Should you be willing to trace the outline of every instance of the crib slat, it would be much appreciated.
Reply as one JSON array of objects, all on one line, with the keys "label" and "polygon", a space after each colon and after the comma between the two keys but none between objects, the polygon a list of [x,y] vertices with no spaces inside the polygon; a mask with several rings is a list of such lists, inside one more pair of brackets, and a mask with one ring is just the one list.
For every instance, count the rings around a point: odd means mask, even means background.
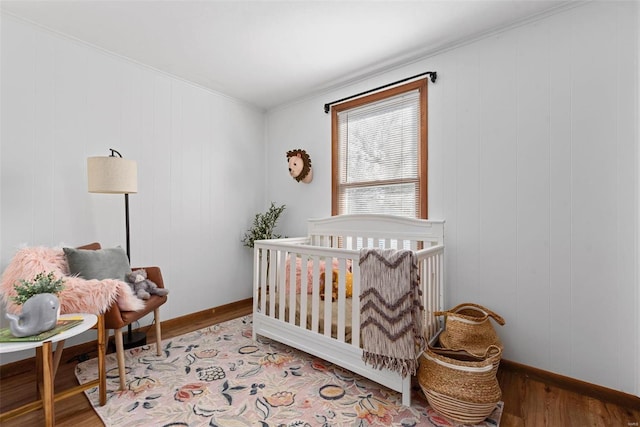
[{"label": "crib slat", "polygon": [[[285,275],[281,274],[278,274],[276,287],[275,291],[274,296],[277,296],[278,302],[278,312],[276,316],[279,320],[285,321],[285,311],[286,303],[285,299],[286,295],[285,282]],[[278,272],[284,272],[286,268],[286,258],[281,251],[277,251],[277,264]]]},{"label": "crib slat", "polygon": [[345,340],[345,310],[346,288],[346,261],[344,258],[340,258],[338,262],[338,296],[337,305],[338,314],[337,321],[338,319],[337,328],[337,339],[342,342],[346,341]]},{"label": "crib slat", "polygon": [[313,264],[312,295],[312,306],[311,329],[313,332],[317,333],[319,329],[318,325],[319,321],[319,302],[320,298],[319,285],[319,266],[320,262],[318,256],[312,256]]},{"label": "crib slat", "polygon": [[354,249],[354,243],[355,239],[353,236],[349,235],[345,235],[344,238],[344,245],[345,249],[350,249],[350,250]]},{"label": "crib slat", "polygon": [[[269,305],[267,314],[271,317],[275,317],[275,307],[276,299],[277,295],[275,291],[276,274],[275,270],[272,274],[267,274],[267,278],[266,282],[268,282],[267,287],[267,293],[269,296]],[[278,265],[275,261],[275,251],[268,249],[264,252],[266,252],[267,257],[266,257],[269,267],[265,267],[265,275],[269,268],[273,265]]]},{"label": "crib slat", "polygon": [[308,265],[309,257],[306,255],[301,255],[301,281],[300,308],[300,326],[305,329],[308,327],[307,322],[307,310],[308,288]]},{"label": "crib slat", "polygon": [[324,304],[324,319],[323,334],[330,337],[332,328],[332,318],[331,314],[332,306],[331,302],[332,288],[332,272],[333,258],[323,258],[325,265],[325,274],[324,293],[325,297]]},{"label": "crib slat", "polygon": [[255,274],[258,276],[257,282],[258,286],[258,290],[260,294],[255,303],[259,303],[259,311],[266,314],[266,291],[267,285],[266,280],[266,276],[265,272],[267,263],[266,257],[264,254],[264,250],[259,249],[255,251],[256,261],[256,266],[257,266]]},{"label": "crib slat", "polygon": [[[293,275],[296,270],[296,263],[299,255],[294,253],[289,253],[289,265],[290,277],[288,285],[289,285],[288,304],[288,320],[290,324],[295,324],[297,306],[296,297],[297,287],[298,283],[297,278],[297,274]],[[301,276],[301,288],[302,286],[302,278],[305,276]],[[283,286],[283,290],[287,289]]]},{"label": "crib slat", "polygon": [[428,274],[429,283],[430,297],[428,302],[429,306],[428,305],[430,316],[429,320],[431,328],[429,331],[430,334],[429,339],[436,334],[437,328],[435,316],[433,314],[434,311],[437,311],[436,305],[438,301],[438,283],[437,279],[438,275],[438,271],[437,260],[438,254],[435,254],[429,258],[429,264],[430,270]]},{"label": "crib slat", "polygon": [[427,339],[431,338],[434,332],[433,321],[433,316],[429,313],[432,313],[432,303],[435,289],[433,285],[433,257],[429,257],[422,263],[424,264],[423,275],[425,283],[425,300],[424,304],[425,308],[425,319],[426,337]]},{"label": "crib slat", "polygon": [[352,262],[353,288],[352,312],[351,313],[352,319],[351,342],[354,347],[359,348],[360,346],[360,276],[359,259],[354,259]]},{"label": "crib slat", "polygon": [[444,253],[445,252],[441,251],[438,256],[438,260],[437,267],[438,265],[437,288],[437,294],[434,298],[433,306],[435,311],[444,309],[444,257]]}]

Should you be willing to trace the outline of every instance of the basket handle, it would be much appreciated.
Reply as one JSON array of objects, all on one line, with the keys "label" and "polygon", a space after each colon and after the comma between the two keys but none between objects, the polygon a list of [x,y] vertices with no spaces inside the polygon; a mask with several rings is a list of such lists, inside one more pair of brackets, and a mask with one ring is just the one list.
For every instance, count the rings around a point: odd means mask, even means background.
[{"label": "basket handle", "polygon": [[489,309],[481,305],[473,303],[464,303],[459,305],[448,311],[438,311],[434,312],[434,316],[445,316],[448,314],[456,314],[460,310],[467,307],[471,307],[477,309],[487,315],[493,318],[498,324],[502,326],[505,324],[505,320],[501,316]]},{"label": "basket handle", "polygon": [[484,356],[485,356],[485,358],[493,357],[502,354],[502,349],[498,346],[493,344],[489,346],[488,346]]},{"label": "basket handle", "polygon": [[491,317],[499,324],[501,325],[501,326],[505,324],[505,320],[501,316],[489,309],[478,304],[470,303],[468,304],[463,304],[466,306],[472,306],[484,312]]}]

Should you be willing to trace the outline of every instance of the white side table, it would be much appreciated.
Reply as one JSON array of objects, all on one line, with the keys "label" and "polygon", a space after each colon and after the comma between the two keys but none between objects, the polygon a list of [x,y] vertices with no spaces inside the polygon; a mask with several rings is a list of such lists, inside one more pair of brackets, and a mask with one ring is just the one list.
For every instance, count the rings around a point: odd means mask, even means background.
[{"label": "white side table", "polygon": [[[56,397],[60,399],[75,395],[97,385],[99,387],[100,405],[104,405],[106,401],[105,338],[104,319],[103,315],[83,314],[70,314],[60,315],[61,319],[72,317],[82,317],[82,323],[51,337],[44,341],[0,343],[0,353],[8,353],[31,349],[36,349],[37,377],[37,384],[41,399],[4,413],[0,414],[0,423],[10,418],[24,414],[43,407],[46,427],[51,427],[55,425],[55,418],[54,401]],[[97,325],[98,361],[99,379],[61,392],[57,394],[54,393],[54,379],[60,361],[65,340],[82,333]],[[52,344],[57,342],[55,353],[52,352]]]}]

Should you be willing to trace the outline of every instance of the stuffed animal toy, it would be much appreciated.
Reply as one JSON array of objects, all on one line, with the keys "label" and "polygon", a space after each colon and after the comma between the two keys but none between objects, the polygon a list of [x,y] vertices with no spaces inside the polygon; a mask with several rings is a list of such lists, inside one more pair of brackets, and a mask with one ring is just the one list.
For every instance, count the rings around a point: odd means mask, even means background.
[{"label": "stuffed animal toy", "polygon": [[313,176],[310,157],[305,150],[296,149],[287,152],[286,155],[288,163],[288,169],[291,176],[298,182],[309,183],[312,181]]},{"label": "stuffed animal toy", "polygon": [[168,290],[164,288],[160,288],[152,281],[147,278],[147,272],[143,269],[139,269],[126,274],[125,278],[131,287],[135,295],[139,298],[145,300],[149,299],[151,295],[164,296],[168,294]]},{"label": "stuffed animal toy", "polygon": [[[337,269],[332,269],[332,301],[336,300],[338,296],[338,283],[339,273]],[[346,297],[348,298],[352,297],[353,289],[352,291],[353,274],[347,270],[345,278]],[[326,299],[325,298],[325,272],[322,272],[319,279],[320,283],[320,295],[322,300]]]}]

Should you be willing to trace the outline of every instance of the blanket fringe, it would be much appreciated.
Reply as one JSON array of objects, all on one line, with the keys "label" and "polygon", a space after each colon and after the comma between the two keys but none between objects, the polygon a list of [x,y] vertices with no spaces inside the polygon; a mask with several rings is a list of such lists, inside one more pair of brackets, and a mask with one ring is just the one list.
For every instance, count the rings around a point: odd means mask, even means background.
[{"label": "blanket fringe", "polygon": [[363,351],[363,361],[374,368],[380,370],[385,368],[398,373],[403,377],[407,377],[409,375],[416,375],[419,363],[417,359],[404,359]]}]

